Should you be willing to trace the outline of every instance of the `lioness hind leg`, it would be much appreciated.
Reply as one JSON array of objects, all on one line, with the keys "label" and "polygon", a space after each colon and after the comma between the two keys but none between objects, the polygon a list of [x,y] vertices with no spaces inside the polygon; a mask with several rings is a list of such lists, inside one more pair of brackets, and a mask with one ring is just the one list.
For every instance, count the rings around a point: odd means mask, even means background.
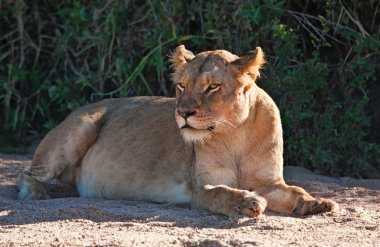
[{"label": "lioness hind leg", "polygon": [[[82,158],[86,153],[88,149],[94,142],[98,135],[100,127],[104,120],[104,114],[106,109],[101,107],[89,109],[85,107],[71,113],[61,124],[59,124],[56,128],[49,132],[39,145],[34,155],[31,167],[29,171],[24,172],[18,176],[16,185],[19,191],[18,197],[23,200],[38,199],[45,199],[49,197],[42,184],[53,178],[59,178],[65,170],[73,170],[72,168],[79,163]],[[65,177],[66,182],[75,182],[74,173],[71,178]]]},{"label": "lioness hind leg", "polygon": [[268,202],[268,209],[276,212],[297,215],[301,216],[304,215],[311,215],[325,212],[334,211],[338,209],[338,205],[332,200],[323,198],[317,199],[310,195],[303,189],[299,187],[286,185],[285,183],[282,183],[270,186],[265,189],[266,193],[261,193]]},{"label": "lioness hind leg", "polygon": [[40,199],[48,199],[49,197],[42,184],[32,177],[26,172],[24,173],[23,173],[18,176],[16,181],[16,185],[19,191],[18,196],[18,198],[23,200]]}]

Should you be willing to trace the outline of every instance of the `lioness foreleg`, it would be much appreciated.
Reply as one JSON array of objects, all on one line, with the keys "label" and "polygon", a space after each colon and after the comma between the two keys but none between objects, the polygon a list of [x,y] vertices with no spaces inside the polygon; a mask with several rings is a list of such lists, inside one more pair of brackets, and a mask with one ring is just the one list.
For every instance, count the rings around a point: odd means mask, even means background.
[{"label": "lioness foreleg", "polygon": [[261,214],[265,210],[267,203],[265,199],[256,193],[248,191],[249,190],[236,189],[238,187],[236,174],[232,167],[224,166],[220,166],[204,163],[206,162],[197,162],[195,166],[193,182],[193,188],[192,205],[197,208],[201,208],[209,211],[215,213],[231,216],[246,215],[250,217],[255,217]]},{"label": "lioness foreleg", "polygon": [[336,210],[338,206],[333,200],[322,198],[317,199],[312,196],[308,193],[302,188],[297,186],[292,186],[286,185],[284,181],[271,185],[267,185],[262,190],[258,189],[263,197],[267,200],[268,204],[268,209],[276,212],[289,214],[296,215],[309,215]]},{"label": "lioness foreleg", "polygon": [[254,192],[248,192],[250,191],[236,189],[223,185],[211,186],[213,185],[207,185],[201,187],[195,194],[193,199],[193,203],[197,207],[202,208],[214,213],[223,214],[228,216],[232,216],[245,215],[251,217],[256,217],[261,214],[264,210],[266,206],[266,200]]}]

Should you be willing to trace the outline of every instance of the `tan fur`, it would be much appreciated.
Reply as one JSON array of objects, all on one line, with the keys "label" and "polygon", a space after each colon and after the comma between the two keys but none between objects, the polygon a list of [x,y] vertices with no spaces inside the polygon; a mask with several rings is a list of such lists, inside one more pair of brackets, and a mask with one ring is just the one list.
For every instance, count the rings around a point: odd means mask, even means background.
[{"label": "tan fur", "polygon": [[36,151],[30,171],[21,174],[17,181],[20,199],[43,199],[48,197],[41,184],[55,177],[76,185],[81,196],[88,197],[100,197],[112,199],[141,200],[157,202],[191,203],[195,207],[230,216],[242,214],[252,217],[258,216],[265,208],[282,213],[301,215],[330,211],[338,207],[333,201],[326,199],[315,199],[300,187],[286,185],[283,179],[283,150],[282,129],[279,111],[272,99],[254,83],[260,75],[259,70],[265,62],[262,50],[258,47],[254,52],[240,57],[223,50],[203,52],[196,55],[186,50],[184,46],[179,46],[171,55],[172,68],[174,69],[173,80],[176,87],[176,99],[157,97],[142,97],[106,100],[82,107],[72,113],[45,137]]}]

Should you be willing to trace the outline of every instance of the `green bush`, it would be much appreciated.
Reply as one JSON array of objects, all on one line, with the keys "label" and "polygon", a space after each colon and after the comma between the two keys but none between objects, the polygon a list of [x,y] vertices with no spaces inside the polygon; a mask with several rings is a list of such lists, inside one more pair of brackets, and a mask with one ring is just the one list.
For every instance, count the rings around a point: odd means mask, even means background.
[{"label": "green bush", "polygon": [[242,54],[260,45],[267,54],[268,63],[258,84],[269,92],[280,107],[283,119],[285,143],[285,164],[304,166],[323,173],[361,177],[380,177],[380,142],[379,77],[379,0],[361,1],[357,0],[345,1],[281,1],[277,0],[259,1],[161,1],[81,1],[77,0],[51,1],[42,0],[32,1],[15,0],[0,3],[0,132],[0,150],[11,152],[37,135],[43,135],[61,121],[72,110],[81,105],[104,98],[140,95],[173,95],[173,88],[170,82],[167,54],[180,43],[195,52],[211,49],[225,49],[237,54]]}]

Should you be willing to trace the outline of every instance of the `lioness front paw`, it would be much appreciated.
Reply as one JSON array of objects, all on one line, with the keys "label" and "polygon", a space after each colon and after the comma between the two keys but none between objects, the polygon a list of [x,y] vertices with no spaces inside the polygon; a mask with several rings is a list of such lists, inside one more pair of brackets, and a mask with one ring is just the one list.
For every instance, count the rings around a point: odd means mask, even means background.
[{"label": "lioness front paw", "polygon": [[305,199],[304,197],[300,197],[298,201],[293,209],[293,213],[296,215],[304,216],[305,215],[311,215],[326,212],[336,211],[339,207],[337,203],[330,199],[326,199],[322,198],[318,199],[314,199],[310,200],[311,199]]},{"label": "lioness front paw", "polygon": [[267,205],[267,201],[262,197],[253,192],[250,192],[245,195],[244,195],[240,204],[237,208],[240,214],[243,214],[249,217],[256,217],[260,215],[265,209]]}]

